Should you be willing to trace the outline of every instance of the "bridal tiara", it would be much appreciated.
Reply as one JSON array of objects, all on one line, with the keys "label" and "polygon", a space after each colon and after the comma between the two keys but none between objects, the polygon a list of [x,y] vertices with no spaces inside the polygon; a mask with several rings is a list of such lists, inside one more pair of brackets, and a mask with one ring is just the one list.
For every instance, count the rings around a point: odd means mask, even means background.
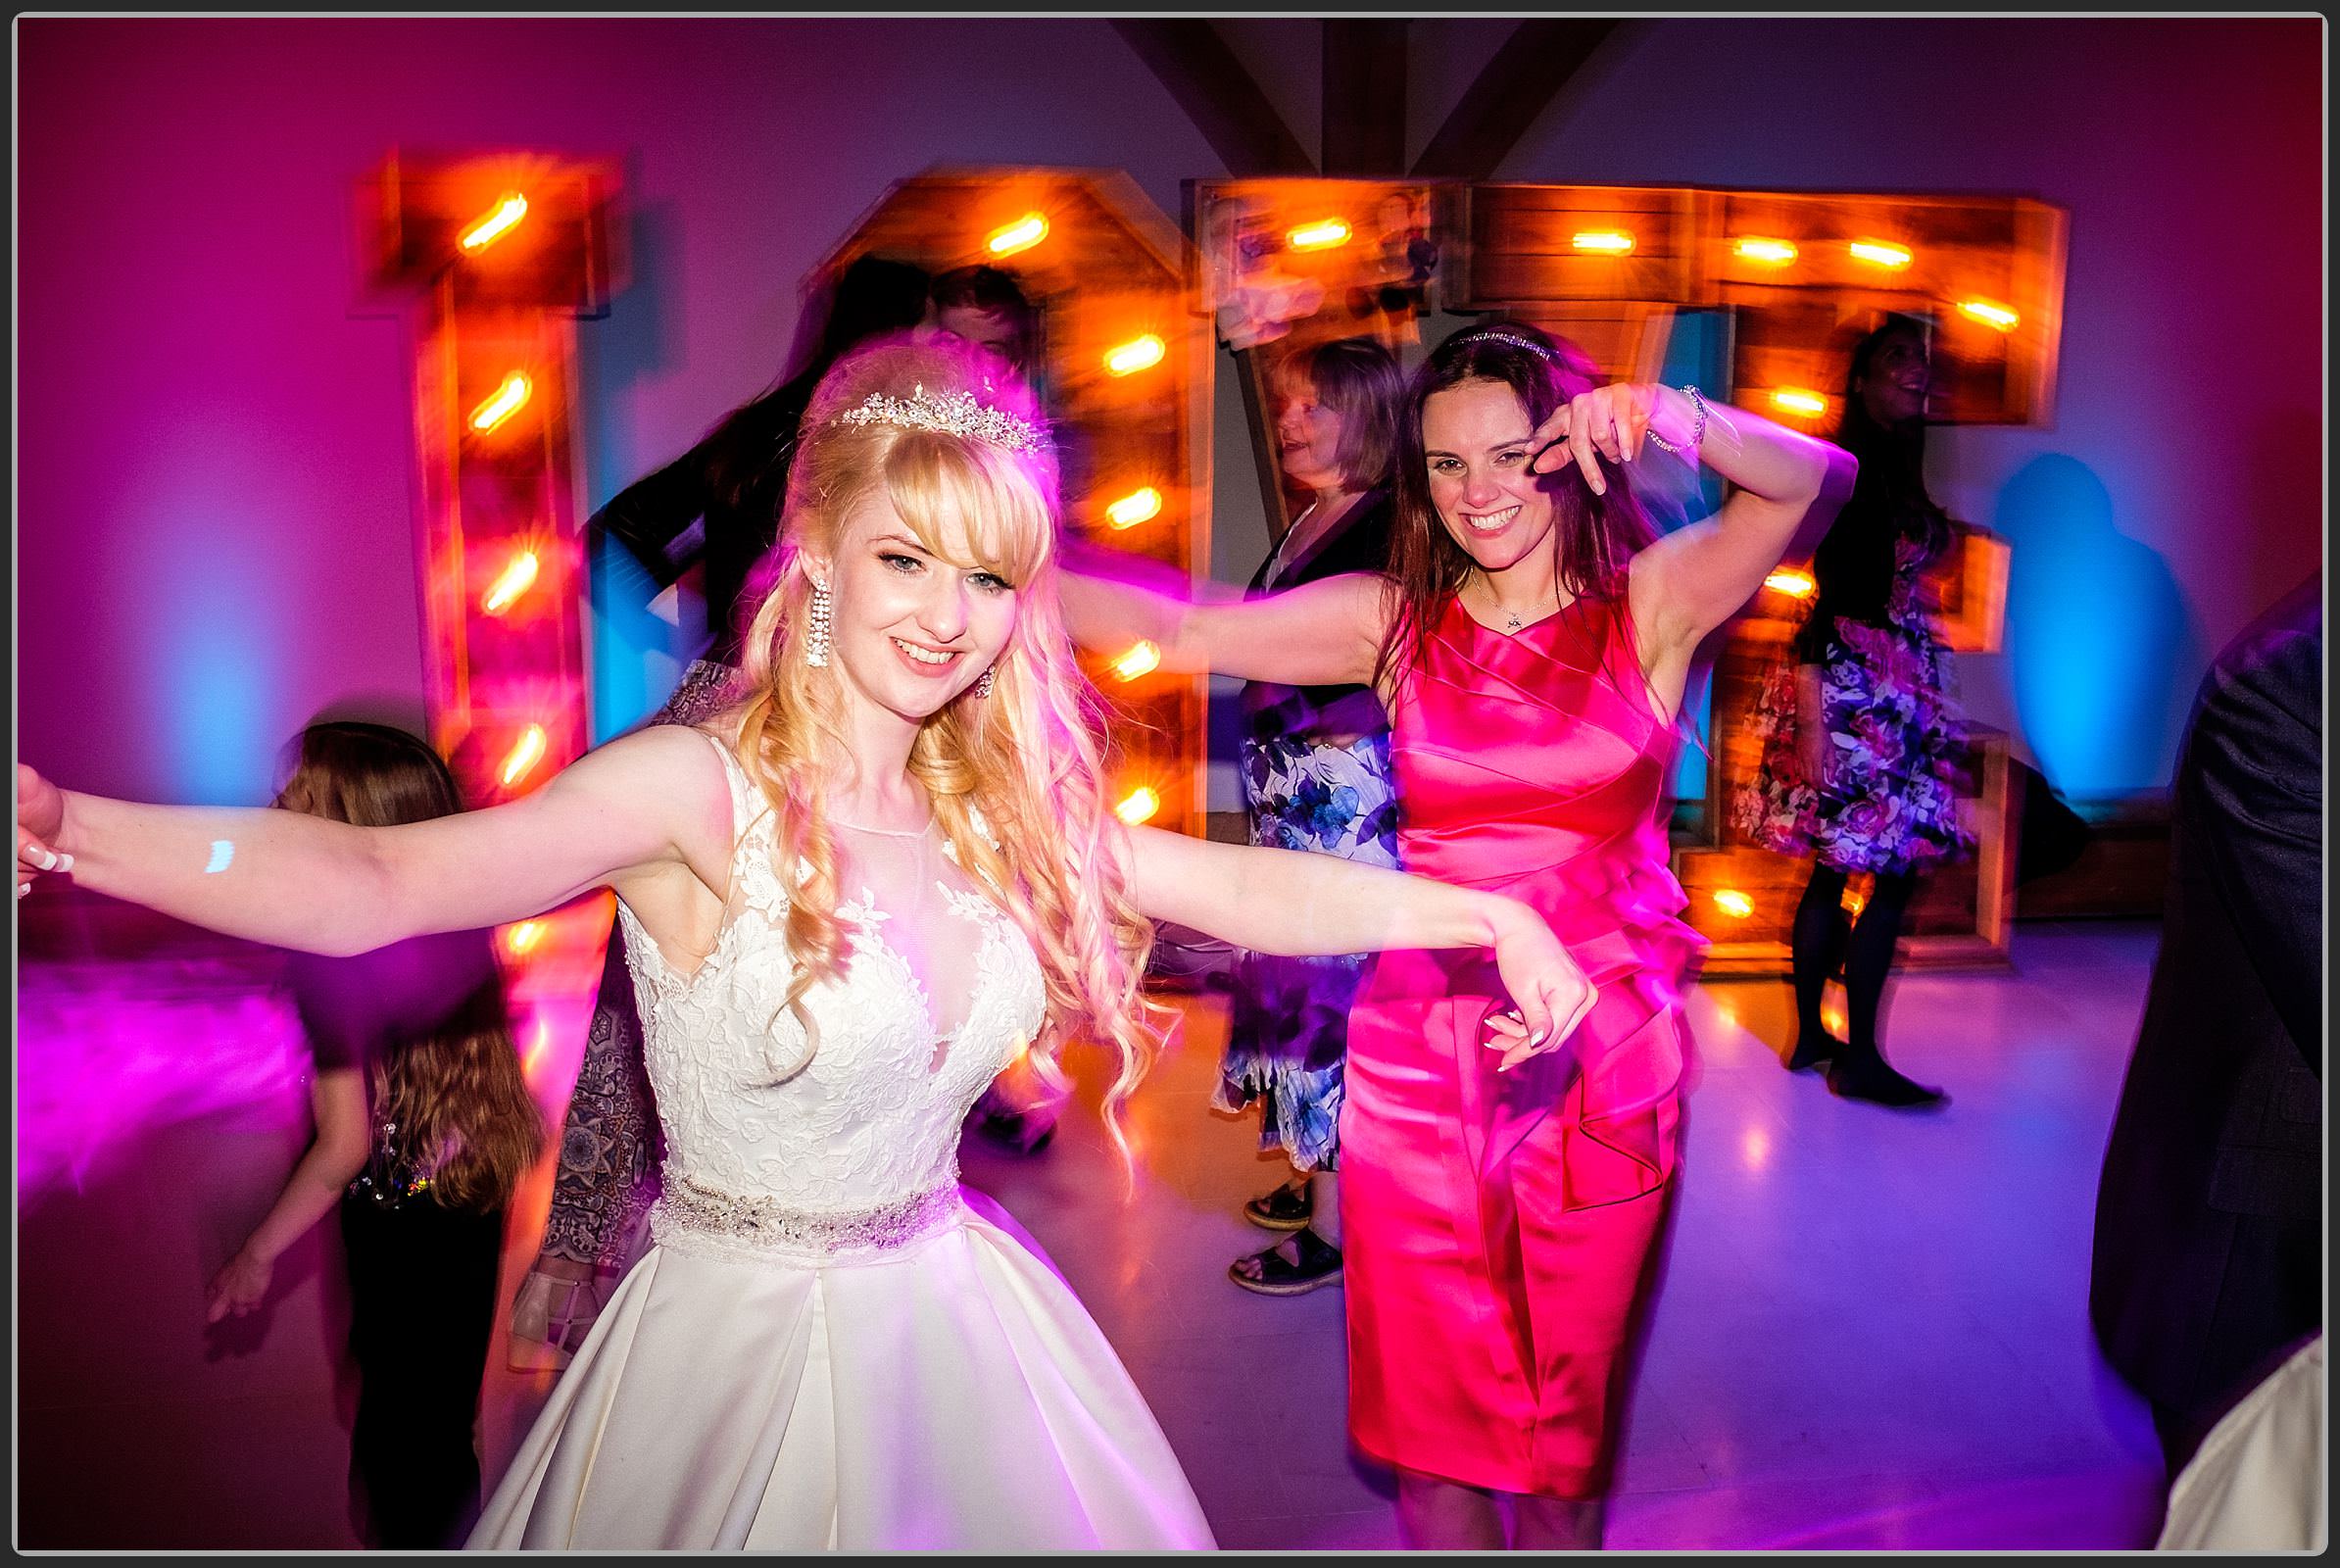
[{"label": "bridal tiara", "polygon": [[977,401],[970,393],[959,391],[938,395],[928,394],[920,383],[906,400],[873,392],[858,406],[838,416],[838,422],[858,425],[881,423],[980,440],[1016,455],[1040,451],[1045,442],[1038,429],[1026,420]]}]

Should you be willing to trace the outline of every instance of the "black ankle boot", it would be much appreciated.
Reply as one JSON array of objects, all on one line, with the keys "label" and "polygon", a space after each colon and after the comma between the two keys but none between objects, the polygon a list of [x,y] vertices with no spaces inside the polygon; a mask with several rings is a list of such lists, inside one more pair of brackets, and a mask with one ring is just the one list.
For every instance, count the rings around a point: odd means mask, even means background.
[{"label": "black ankle boot", "polygon": [[1947,1096],[1940,1090],[1918,1084],[1890,1066],[1874,1047],[1865,1052],[1848,1047],[1834,1057],[1827,1072],[1829,1091],[1842,1098],[1867,1102],[1895,1108],[1934,1108],[1947,1103]]},{"label": "black ankle boot", "polygon": [[1824,1026],[1799,1024],[1795,1044],[1785,1063],[1786,1069],[1792,1072],[1803,1072],[1821,1066],[1840,1056],[1846,1049],[1843,1043],[1828,1033]]}]

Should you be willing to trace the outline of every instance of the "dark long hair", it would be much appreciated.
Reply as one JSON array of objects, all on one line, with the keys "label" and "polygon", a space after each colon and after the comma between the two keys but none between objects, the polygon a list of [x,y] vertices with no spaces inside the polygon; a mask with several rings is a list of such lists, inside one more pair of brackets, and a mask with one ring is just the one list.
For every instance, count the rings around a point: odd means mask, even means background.
[{"label": "dark long hair", "polygon": [[819,380],[839,358],[863,341],[915,326],[927,309],[929,275],[915,265],[869,254],[856,259],[808,303],[808,312],[819,310],[821,324],[808,358],[793,375],[726,416],[710,435],[707,476],[709,490],[725,507],[740,509],[752,491],[768,490],[776,513],[787,453],[793,450],[798,423]]},{"label": "dark long hair", "polygon": [[[504,987],[491,957],[481,980],[432,1032],[398,1043],[371,1064],[370,1119],[395,1123],[409,1177],[428,1177],[426,1192],[441,1206],[488,1211],[508,1201],[541,1152],[548,1135],[543,1114],[526,1086],[510,1027]],[[300,736],[297,764],[275,803],[277,807],[360,826],[391,826],[448,815],[463,809],[460,790],[445,761],[423,740],[394,727],[354,720],[311,724]]]},{"label": "dark long hair", "polygon": [[930,286],[929,299],[932,307],[968,309],[1004,318],[1011,334],[1006,356],[1019,376],[1036,380],[1032,359],[1039,344],[1040,313],[1011,272],[983,264],[952,269],[937,275]]},{"label": "dark long hair", "polygon": [[[1398,416],[1395,516],[1389,569],[1397,597],[1397,612],[1377,663],[1375,682],[1422,662],[1445,600],[1459,590],[1475,563],[1438,517],[1429,491],[1423,416],[1430,396],[1473,379],[1504,384],[1520,399],[1532,429],[1571,399],[1600,384],[1597,369],[1579,348],[1521,321],[1499,320],[1460,330],[1438,345],[1411,378]],[[1633,556],[1658,536],[1621,466],[1599,460],[1607,494],[1595,497],[1573,463],[1539,479],[1552,501],[1559,586],[1574,597],[1606,597],[1624,592],[1625,570]]]},{"label": "dark long hair", "polygon": [[1897,335],[1915,335],[1923,345],[1930,342],[1928,323],[1918,318],[1897,313],[1887,315],[1881,323],[1856,342],[1849,359],[1835,442],[1859,462],[1854,489],[1842,511],[1856,517],[1873,515],[1890,520],[1897,532],[1919,542],[1926,562],[1936,560],[1949,546],[1952,530],[1949,517],[1927,493],[1923,471],[1926,425],[1924,414],[1893,425],[1878,422],[1870,413],[1860,389],[1883,347]]}]

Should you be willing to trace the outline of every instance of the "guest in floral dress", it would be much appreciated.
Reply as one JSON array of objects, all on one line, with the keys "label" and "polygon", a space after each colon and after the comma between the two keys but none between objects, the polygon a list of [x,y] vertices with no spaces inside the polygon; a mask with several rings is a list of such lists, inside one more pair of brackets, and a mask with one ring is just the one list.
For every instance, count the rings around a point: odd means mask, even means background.
[{"label": "guest in floral dress", "polygon": [[[1757,699],[1754,721],[1764,743],[1760,772],[1735,801],[1735,822],[1752,839],[1781,853],[1813,856],[1814,868],[1795,914],[1790,946],[1798,1030],[1789,1069],[1827,1065],[1829,1088],[1840,1096],[1900,1107],[1941,1105],[1946,1097],[1891,1068],[1881,1052],[1877,1018],[1904,915],[1923,872],[1972,848],[1957,812],[1954,780],[1958,728],[1945,710],[1943,651],[1917,600],[1919,576],[1952,544],[1953,524],[1926,492],[1922,469],[1929,362],[1925,323],[1894,315],[1854,348],[1837,442],[1860,461],[1856,487],[1813,558],[1817,593],[1788,661],[1772,670]],[[1847,1039],[1829,1037],[1821,1018],[1821,995],[1841,956],[1847,996]],[[1855,872],[1873,873],[1873,889],[1847,936],[1841,907],[1848,879]]]},{"label": "guest in floral dress", "polygon": [[[1277,1245],[1231,1264],[1230,1277],[1243,1288],[1269,1295],[1298,1295],[1339,1281],[1341,1270],[1337,1194],[1338,1135],[1348,1012],[1365,971],[1365,956],[1287,957],[1245,952],[1237,958],[1231,1033],[1214,1104],[1233,1111],[1256,1101],[1262,1108],[1261,1148],[1282,1150],[1300,1178],[1245,1205],[1252,1223],[1291,1233]],[[1314,494],[1249,585],[1255,594],[1386,565],[1391,516],[1389,481],[1402,379],[1394,358],[1376,340],[1350,337],[1299,350],[1283,363],[1276,377],[1279,455],[1285,474]],[[1252,844],[1335,855],[1387,868],[1396,866],[1396,812],[1389,765],[1388,717],[1371,689],[1361,686],[1296,687],[1254,681],[1243,688],[1241,771]]]}]

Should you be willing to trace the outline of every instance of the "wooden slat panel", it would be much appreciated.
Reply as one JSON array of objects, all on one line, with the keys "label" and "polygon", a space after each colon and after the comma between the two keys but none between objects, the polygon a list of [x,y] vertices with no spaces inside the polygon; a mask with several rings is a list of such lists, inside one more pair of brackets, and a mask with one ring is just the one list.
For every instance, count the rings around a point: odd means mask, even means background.
[{"label": "wooden slat panel", "polygon": [[[1539,302],[1619,302],[1692,303],[1698,265],[1697,193],[1686,190],[1623,187],[1491,185],[1473,188],[1468,197],[1468,252],[1460,308],[1487,309]],[[1621,257],[1576,248],[1577,233],[1614,229],[1633,235],[1633,252]]]}]

